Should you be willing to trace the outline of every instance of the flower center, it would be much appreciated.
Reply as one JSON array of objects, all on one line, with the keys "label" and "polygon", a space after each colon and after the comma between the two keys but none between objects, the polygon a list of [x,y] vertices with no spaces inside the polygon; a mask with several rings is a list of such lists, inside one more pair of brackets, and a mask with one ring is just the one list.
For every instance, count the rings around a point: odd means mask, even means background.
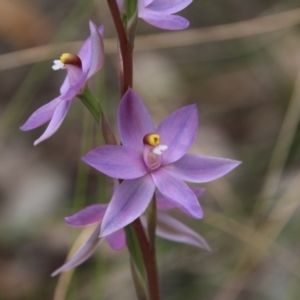
[{"label": "flower center", "polygon": [[160,136],[157,134],[151,133],[144,136],[143,141],[145,145],[144,148],[144,152],[143,154],[145,163],[147,167],[150,171],[154,170],[160,167],[161,163],[161,157],[162,153],[169,147],[166,145],[161,145],[160,142]]},{"label": "flower center", "polygon": [[60,57],[60,59],[58,60],[54,60],[52,68],[54,70],[64,69],[66,65],[73,65],[79,67],[81,70],[82,66],[81,59],[76,55],[75,54],[67,53],[63,53]]},{"label": "flower center", "polygon": [[145,135],[143,139],[144,144],[151,145],[149,146],[154,146],[154,147],[159,145],[160,143],[160,136],[158,134],[150,133],[146,135]]}]

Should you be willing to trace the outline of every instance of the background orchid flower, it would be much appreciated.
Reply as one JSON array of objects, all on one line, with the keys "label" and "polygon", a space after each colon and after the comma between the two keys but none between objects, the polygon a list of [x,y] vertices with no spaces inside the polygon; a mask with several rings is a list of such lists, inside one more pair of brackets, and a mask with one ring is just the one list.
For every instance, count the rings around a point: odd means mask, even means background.
[{"label": "background orchid flower", "polygon": [[103,25],[98,28],[91,20],[89,24],[90,30],[90,36],[84,43],[77,55],[68,53],[61,54],[60,60],[55,60],[52,68],[55,70],[62,69],[67,69],[67,75],[60,89],[60,96],[54,99],[34,112],[20,129],[26,131],[33,129],[42,125],[50,120],[50,122],[46,130],[41,137],[34,142],[35,145],[48,138],[54,134],[61,124],[69,109],[71,101],[74,97],[82,92],[85,87],[87,80],[93,75],[102,67],[104,60],[104,47],[102,37],[104,30]]},{"label": "background orchid flower", "polygon": [[156,187],[160,193],[177,207],[195,218],[201,218],[203,213],[196,196],[182,180],[198,183],[207,182],[218,178],[224,175],[241,163],[235,160],[190,154],[186,153],[195,140],[198,128],[198,115],[196,105],[191,105],[178,109],[170,115],[155,129],[148,111],[139,95],[130,88],[120,102],[118,114],[118,125],[122,146],[114,145],[107,145],[99,147],[91,151],[81,159],[89,165],[109,176],[124,180],[114,192],[102,222],[101,231],[102,236],[108,235],[131,223],[145,211],[153,195]]},{"label": "background orchid flower", "polygon": [[[126,246],[126,241],[125,232],[123,228],[105,237],[99,237],[101,223],[108,205],[106,204],[94,204],[96,205],[91,205],[85,208],[71,216],[65,218],[67,224],[76,227],[83,227],[98,223],[99,223],[91,235],[87,240],[71,258],[62,266],[52,273],[52,277],[60,273],[76,267],[93,255],[96,250],[101,244],[105,238],[108,242],[111,248],[115,250],[120,250]],[[195,246],[210,251],[210,247],[203,237],[190,228],[174,218],[162,212],[157,212],[157,220],[156,235],[165,239]],[[146,218],[142,216],[141,218],[142,224],[146,230],[147,224]],[[160,200],[162,204],[169,201],[161,196]]]},{"label": "background orchid flower", "polygon": [[179,12],[190,4],[193,0],[138,0],[138,16],[144,20],[148,23],[154,26],[162,29],[171,30],[179,30],[187,28],[189,25],[189,21],[183,17],[176,15],[172,14]]}]

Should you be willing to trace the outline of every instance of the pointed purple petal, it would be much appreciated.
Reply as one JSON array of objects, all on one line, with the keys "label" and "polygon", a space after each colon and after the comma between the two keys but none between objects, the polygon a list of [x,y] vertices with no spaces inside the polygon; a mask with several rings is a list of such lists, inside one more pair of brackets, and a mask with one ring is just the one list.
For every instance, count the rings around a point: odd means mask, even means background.
[{"label": "pointed purple petal", "polygon": [[146,6],[147,6],[153,2],[153,0],[138,0],[138,13],[139,17],[141,13],[142,14]]},{"label": "pointed purple petal", "polygon": [[125,179],[131,179],[140,177],[146,174],[147,172],[142,156],[134,150],[130,148],[122,146],[110,145],[106,145],[97,148],[91,151],[84,156],[83,156],[82,160],[89,165],[93,167],[99,171],[109,176],[114,178]]},{"label": "pointed purple petal", "polygon": [[52,118],[46,130],[42,136],[34,142],[34,145],[36,145],[46,139],[53,135],[58,129],[60,126],[68,111],[71,103],[70,101],[61,101],[55,110]]},{"label": "pointed purple petal", "polygon": [[20,127],[21,130],[26,131],[36,128],[47,122],[51,119],[53,115],[55,110],[61,101],[59,97],[58,97],[36,110],[28,119],[23,126]]},{"label": "pointed purple petal", "polygon": [[103,42],[102,37],[99,33],[98,29],[94,23],[90,21],[89,25],[90,25],[91,36],[90,34],[91,41],[91,51],[89,68],[87,78],[89,78],[93,75],[102,67],[104,60],[104,46]]},{"label": "pointed purple petal", "polygon": [[106,237],[107,240],[111,248],[115,250],[119,250],[125,247],[126,245],[126,238],[125,234],[124,229],[121,229],[107,236]]},{"label": "pointed purple petal", "polygon": [[90,237],[72,257],[72,258],[68,260],[65,264],[52,273],[51,276],[55,276],[62,272],[69,270],[76,267],[85,261],[92,255],[93,255],[95,251],[99,246],[103,240],[103,239],[99,238],[100,225],[99,225]]},{"label": "pointed purple petal", "polygon": [[81,58],[83,72],[87,74],[89,78],[102,67],[104,60],[104,50],[103,39],[102,39],[104,31],[104,27],[99,25],[98,29],[95,24],[90,21],[89,25],[91,33],[89,37],[84,43],[80,49],[77,55]]},{"label": "pointed purple petal", "polygon": [[195,139],[197,133],[198,127],[198,117],[196,105],[194,104],[179,109],[174,112],[162,121],[162,123],[158,126],[157,131],[161,138],[161,144],[169,146],[167,150],[163,152],[162,157],[162,164],[168,164],[177,160],[181,158],[186,153],[193,143]]},{"label": "pointed purple petal", "polygon": [[65,94],[68,90],[70,87],[70,81],[68,76],[66,76],[66,77],[62,85],[61,84],[60,92],[61,94]]},{"label": "pointed purple petal", "polygon": [[153,2],[153,0],[142,0],[139,2],[143,2],[145,6],[147,6]]},{"label": "pointed purple petal", "polygon": [[192,0],[162,0],[164,1],[158,0],[154,0],[148,7],[147,5],[147,9],[152,10],[159,13],[170,14],[172,14],[178,12],[182,10],[186,7],[191,3],[192,3]]},{"label": "pointed purple petal", "polygon": [[177,207],[183,210],[190,215],[195,218],[203,218],[203,212],[198,202],[197,198],[191,189],[182,181],[176,177],[168,171],[164,169],[160,169],[151,173],[153,179],[155,184],[159,190],[162,194],[164,196],[174,203]]},{"label": "pointed purple petal", "polygon": [[139,17],[146,21],[148,23],[156,27],[167,30],[179,30],[186,29],[189,25],[189,21],[181,16],[175,15],[164,14],[155,12],[146,8],[145,8],[142,14],[139,14]]},{"label": "pointed purple petal", "polygon": [[81,227],[93,224],[102,221],[104,215],[108,205],[106,204],[96,204],[85,207],[85,208],[70,216],[66,217],[65,218],[66,223],[71,226],[77,227]]},{"label": "pointed purple petal", "polygon": [[[81,79],[82,78],[86,76],[83,72],[81,68],[77,66],[71,64],[67,64],[65,67],[65,68],[67,71],[67,75],[69,79],[70,86],[69,89],[72,86],[76,86]],[[66,94],[68,91],[67,89]]]},{"label": "pointed purple petal", "polygon": [[103,25],[100,25],[100,27],[99,25],[97,29],[103,40],[104,34],[105,29]]},{"label": "pointed purple petal", "polygon": [[156,202],[157,210],[169,210],[175,208],[177,208],[176,204],[168,199],[168,198],[161,194],[162,193],[158,190],[155,192],[156,196]]},{"label": "pointed purple petal", "polygon": [[157,222],[156,235],[165,239],[173,241],[187,244],[202,248],[208,251],[211,251],[210,247],[203,237],[193,230],[184,224],[173,218],[161,212],[157,212]]},{"label": "pointed purple petal", "polygon": [[[168,198],[162,195],[160,191],[158,189],[156,192],[157,210],[167,210],[175,208],[178,208],[178,205],[177,205]],[[196,197],[198,197],[202,196],[205,191],[205,188],[200,188],[190,187],[191,191],[192,190]],[[179,207],[179,209],[182,209],[182,207]]]},{"label": "pointed purple petal", "polygon": [[[60,99],[67,101],[69,101],[73,99],[76,96],[83,91],[84,88],[87,81],[87,74],[86,74],[82,72],[81,76],[74,82],[70,85],[69,86],[68,90],[65,93],[61,94]],[[70,77],[69,80],[70,82]]]},{"label": "pointed purple petal", "polygon": [[122,99],[119,106],[118,117],[118,127],[120,135],[121,140],[123,145],[134,149],[137,151],[142,152],[143,148],[143,139],[146,134],[156,132],[151,118],[147,109],[139,95],[130,88],[125,94]]},{"label": "pointed purple petal", "polygon": [[204,194],[205,190],[205,188],[190,187],[190,188],[196,196],[197,198],[202,196]]},{"label": "pointed purple petal", "polygon": [[191,182],[198,182],[196,183],[208,182],[221,177],[229,172],[240,164],[241,162],[229,159],[215,157],[196,155],[191,154],[187,154],[179,160],[165,167],[167,169],[183,180]]},{"label": "pointed purple petal", "polygon": [[141,178],[130,180],[126,180],[121,183],[119,187],[114,193],[112,198],[110,202],[106,213],[103,220],[101,228],[101,236],[106,236],[124,227],[135,220],[137,218],[145,211],[154,193],[155,187],[150,175],[147,175]]}]

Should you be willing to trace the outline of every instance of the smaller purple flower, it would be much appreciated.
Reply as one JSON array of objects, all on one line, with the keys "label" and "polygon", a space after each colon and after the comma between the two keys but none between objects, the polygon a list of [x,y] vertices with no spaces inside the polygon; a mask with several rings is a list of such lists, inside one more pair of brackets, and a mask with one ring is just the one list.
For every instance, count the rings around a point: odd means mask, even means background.
[{"label": "smaller purple flower", "polygon": [[189,25],[189,21],[183,17],[176,15],[172,15],[182,10],[190,4],[193,0],[138,0],[138,16],[148,23],[154,26],[162,29],[171,30],[181,30],[187,28]]},{"label": "smaller purple flower", "polygon": [[54,99],[34,112],[20,129],[24,131],[27,131],[38,127],[49,121],[50,122],[46,130],[41,137],[34,142],[35,145],[48,138],[54,134],[58,129],[63,121],[70,107],[71,101],[74,97],[82,92],[88,79],[93,75],[102,67],[104,60],[104,47],[102,37],[104,30],[103,25],[98,28],[91,20],[89,24],[90,30],[90,37],[85,42],[79,51],[77,55],[69,53],[65,53],[61,55],[60,60],[54,60],[53,70],[66,69],[67,75],[60,89],[60,96]]},{"label": "smaller purple flower", "polygon": [[118,125],[122,146],[114,145],[107,145],[99,147],[91,151],[82,158],[85,162],[99,171],[111,177],[124,180],[114,192],[104,217],[101,228],[101,236],[105,236],[116,231],[132,222],[144,212],[150,202],[156,188],[169,202],[194,218],[203,218],[203,212],[193,191],[183,181],[198,183],[208,182],[223,176],[241,163],[234,160],[186,153],[194,142],[198,128],[198,115],[196,105],[191,105],[178,109],[169,116],[155,129],[148,111],[139,95],[130,88],[120,102],[118,114]]},{"label": "smaller purple flower", "polygon": [[[148,23],[154,26],[162,29],[171,30],[181,30],[187,28],[189,25],[189,21],[183,17],[173,14],[178,12],[182,10],[190,4],[193,0],[138,0],[138,17],[142,19]],[[121,13],[125,12],[124,4],[124,0],[117,0],[117,4]]]},{"label": "smaller purple flower", "polygon": [[[117,250],[123,249],[126,245],[126,240],[125,233],[123,228],[105,237],[99,237],[101,223],[107,208],[108,204],[97,204],[95,205],[91,205],[85,208],[71,216],[65,218],[67,224],[76,227],[83,227],[98,223],[98,224],[91,236],[87,240],[71,258],[62,266],[52,273],[52,277],[60,273],[69,270],[78,266],[91,257],[104,240],[106,238],[107,241],[112,249]],[[162,212],[157,212],[157,220],[156,235],[165,239],[198,247],[210,251],[210,247],[203,237],[179,221],[168,215]],[[166,199],[160,195],[157,202],[158,209],[169,209],[175,207]],[[144,228],[147,229],[147,222],[145,217],[141,215],[141,221]],[[195,189],[194,191],[197,196],[203,193],[205,189]]]}]

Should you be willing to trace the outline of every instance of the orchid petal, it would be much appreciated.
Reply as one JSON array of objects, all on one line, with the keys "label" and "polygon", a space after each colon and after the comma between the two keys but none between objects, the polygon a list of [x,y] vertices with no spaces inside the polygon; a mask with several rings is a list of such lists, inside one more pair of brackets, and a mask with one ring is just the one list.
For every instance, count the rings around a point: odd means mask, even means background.
[{"label": "orchid petal", "polygon": [[[77,81],[73,82],[70,85],[67,91],[63,94],[61,94],[60,99],[67,101],[69,101],[73,99],[76,96],[83,91],[84,88],[87,81],[87,74],[86,74],[83,72],[82,71],[80,77],[78,77]],[[69,77],[69,81],[70,83],[70,79]]]},{"label": "orchid petal", "polygon": [[[176,208],[182,209],[182,206],[178,207],[178,205],[177,205],[168,198],[163,195],[162,194],[158,189],[156,192],[156,201],[157,209],[160,210],[167,210],[171,209]],[[205,188],[200,188],[190,187],[191,191],[192,190],[196,197],[198,197],[202,196],[205,191]]]},{"label": "orchid petal", "polygon": [[60,92],[61,94],[65,94],[68,90],[70,87],[70,81],[69,76],[66,76],[66,77],[63,83],[60,88]]},{"label": "orchid petal", "polygon": [[87,76],[87,78],[89,78],[93,75],[102,67],[104,60],[104,46],[103,42],[102,37],[99,33],[98,29],[94,23],[90,21],[90,25],[91,37],[90,35],[91,41],[91,55],[89,56],[90,60],[89,69]]},{"label": "orchid petal", "polygon": [[101,222],[103,218],[108,205],[106,204],[94,204],[96,205],[91,205],[86,207],[78,212],[70,216],[66,217],[65,218],[66,223],[71,226],[77,227],[81,227],[93,224],[99,222]]},{"label": "orchid petal", "polygon": [[165,214],[161,212],[157,212],[157,220],[156,235],[165,239],[173,241],[187,244],[202,248],[208,251],[211,251],[210,247],[203,237],[193,230],[184,224],[170,216]]},{"label": "orchid petal", "polygon": [[99,171],[109,176],[114,178],[127,179],[131,179],[143,176],[147,173],[147,170],[144,163],[141,155],[134,150],[130,148],[124,146],[110,145],[106,145],[97,148],[91,151],[84,156],[83,156],[82,160],[89,165],[93,167]]},{"label": "orchid petal", "polygon": [[164,196],[175,204],[179,208],[183,210],[190,215],[195,218],[203,218],[203,212],[199,204],[196,196],[190,188],[186,184],[171,173],[163,168],[151,173],[154,182],[157,187],[162,194]]},{"label": "orchid petal", "polygon": [[204,194],[205,190],[205,188],[190,187],[190,188],[193,192],[197,198],[202,196]]},{"label": "orchid petal", "polygon": [[147,6],[153,2],[153,0],[138,0],[138,13],[139,15],[143,13],[145,7]]},{"label": "orchid petal", "polygon": [[118,188],[114,193],[112,198],[109,204],[102,223],[101,230],[101,236],[106,236],[124,227],[135,220],[137,218],[145,211],[154,193],[155,187],[150,175],[145,176],[137,179],[123,181]]},{"label": "orchid petal", "polygon": [[154,26],[162,29],[171,30],[179,30],[186,29],[189,25],[189,21],[181,16],[158,13],[149,9],[145,8],[142,14],[138,16],[143,19],[148,23]]},{"label": "orchid petal", "polygon": [[58,97],[36,110],[28,119],[23,126],[20,127],[21,130],[25,131],[33,129],[40,126],[45,123],[49,121],[52,117],[54,113],[54,112],[61,101],[60,97]]},{"label": "orchid petal", "polygon": [[118,117],[118,126],[121,139],[123,145],[133,148],[137,151],[142,152],[143,148],[143,139],[146,134],[152,133],[156,132],[151,118],[147,109],[139,95],[130,88],[125,94],[122,99],[119,106]]},{"label": "orchid petal", "polygon": [[221,177],[229,172],[240,164],[241,162],[234,160],[222,158],[189,154],[187,154],[179,160],[165,167],[167,169],[183,180],[191,182],[198,182],[196,183],[208,182]]},{"label": "orchid petal", "polygon": [[147,9],[152,10],[159,13],[170,14],[172,14],[178,12],[182,10],[186,7],[191,3],[192,3],[192,0],[153,0],[151,4],[147,6]]},{"label": "orchid petal", "polygon": [[71,102],[69,101],[61,101],[55,110],[52,118],[46,130],[42,136],[34,142],[34,145],[36,145],[42,141],[50,137],[51,136],[57,131],[65,117],[69,109]]},{"label": "orchid petal", "polygon": [[69,270],[76,267],[85,261],[92,255],[93,255],[95,251],[100,245],[103,240],[102,238],[99,238],[100,224],[95,230],[91,236],[89,238],[74,255],[71,259],[66,262],[66,263],[51,274],[51,276],[55,276],[62,272]]},{"label": "orchid petal", "polygon": [[175,161],[181,158],[186,153],[193,143],[195,139],[197,133],[198,127],[198,117],[196,105],[190,105],[179,109],[174,112],[162,121],[162,123],[158,126],[157,131],[161,138],[161,144],[169,146],[168,148],[162,155],[162,165],[167,164]]},{"label": "orchid petal", "polygon": [[[88,73],[91,66],[92,56],[93,49],[100,51],[98,59],[99,59],[101,63],[101,59],[103,65],[104,57],[104,48],[102,39],[104,32],[104,26],[99,26],[95,31],[95,24],[90,21],[90,30],[91,34],[81,47],[78,53],[79,58],[81,59],[83,72]],[[102,41],[99,41],[99,34],[100,36],[100,40]]]},{"label": "orchid petal", "polygon": [[156,204],[157,210],[169,210],[175,208],[177,208],[176,204],[168,199],[168,198],[163,195],[162,194],[158,189],[155,193],[156,195]]},{"label": "orchid petal", "polygon": [[[81,68],[77,66],[71,64],[67,64],[65,67],[65,68],[67,71],[67,77],[68,75],[70,85],[69,88],[74,85],[76,86],[78,82],[81,78],[86,76],[83,72]],[[68,91],[67,89],[66,94]]]},{"label": "orchid petal", "polygon": [[143,0],[140,2],[144,2],[144,5],[147,6],[151,4],[154,0]]},{"label": "orchid petal", "polygon": [[115,250],[119,250],[125,247],[126,245],[126,238],[125,234],[124,229],[121,229],[107,236],[106,237],[107,240],[111,248]]}]

